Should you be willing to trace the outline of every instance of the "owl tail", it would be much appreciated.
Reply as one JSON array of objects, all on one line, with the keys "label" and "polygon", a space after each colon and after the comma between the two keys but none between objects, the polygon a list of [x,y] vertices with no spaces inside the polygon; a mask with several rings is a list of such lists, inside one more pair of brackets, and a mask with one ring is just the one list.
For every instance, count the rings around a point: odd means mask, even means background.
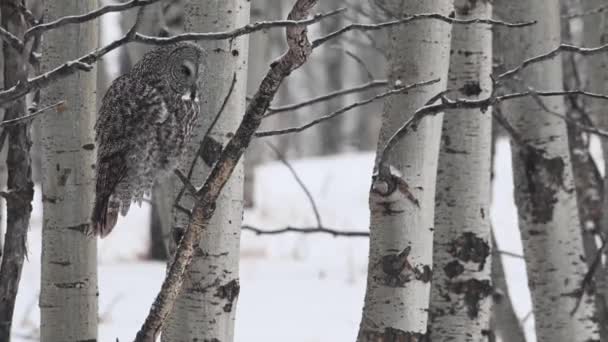
[{"label": "owl tail", "polygon": [[120,202],[110,195],[103,195],[96,198],[92,217],[92,230],[90,231],[90,235],[104,237],[110,233],[116,224],[120,208]]}]

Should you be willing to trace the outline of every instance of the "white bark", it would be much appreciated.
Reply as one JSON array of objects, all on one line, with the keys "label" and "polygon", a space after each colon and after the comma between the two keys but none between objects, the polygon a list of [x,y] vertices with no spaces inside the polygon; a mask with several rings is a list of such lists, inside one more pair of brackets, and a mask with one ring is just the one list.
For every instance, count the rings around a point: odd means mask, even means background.
[{"label": "white bark", "polygon": [[[243,172],[241,163],[235,171],[216,204],[216,211],[209,227],[204,231],[187,274],[182,290],[163,334],[163,340],[172,342],[185,341],[216,341],[229,342],[233,340],[235,312],[239,289],[239,272],[238,265],[242,210]],[[206,51],[203,88],[200,95],[202,112],[197,124],[190,150],[184,164],[189,166],[203,136],[227,95],[235,74],[236,83],[222,116],[210,136],[216,142],[225,143],[238,125],[245,110],[247,75],[248,37],[242,37],[231,41],[206,42],[202,45]],[[208,1],[198,0],[189,2],[186,8],[186,30],[200,32],[226,31],[249,22],[249,0]],[[199,160],[193,183],[198,186],[202,183],[210,169],[205,161]],[[174,225],[178,232],[187,225],[187,217],[176,211]],[[206,150],[203,160],[213,160],[213,154]],[[182,185],[177,182],[176,190]]]},{"label": "white bark", "polygon": [[[393,191],[385,197],[382,184],[370,191],[370,251],[365,302],[358,338],[359,342],[370,341],[416,340],[426,335],[431,275],[435,185],[442,115],[424,118],[416,130],[402,139],[389,155],[388,161],[397,177],[406,182],[419,203],[419,208],[400,191]],[[388,76],[393,82],[398,81],[405,84],[438,78],[442,80],[431,86],[417,89],[409,94],[393,97],[386,101],[383,116],[383,125],[380,133],[379,148],[383,147],[387,140],[414,111],[439,92],[445,90],[449,63],[450,37],[450,25],[437,21],[420,21],[410,25],[396,27],[390,32],[389,63]],[[448,0],[430,1],[398,1],[394,7],[394,12],[403,14],[434,13],[449,15],[452,9],[452,2]]]},{"label": "white bark", "polygon": [[[593,302],[586,293],[580,293],[582,281],[588,267],[580,258],[584,254],[567,139],[565,121],[549,114],[532,98],[504,103],[504,110],[512,124],[526,142],[526,146],[513,144],[513,158],[516,202],[525,254],[536,324],[536,333],[538,342],[585,341],[598,339],[598,326],[593,321]],[[522,60],[554,49],[560,42],[560,13],[558,0],[529,1],[525,0],[497,1],[494,6],[502,6],[502,13],[506,13],[510,21],[524,21],[537,20],[537,24],[524,29],[508,30],[502,36],[511,48],[504,52],[506,67],[518,66]],[[559,56],[546,62],[528,67],[519,74],[524,85],[537,89],[560,90],[563,81],[561,60]],[[547,108],[556,112],[565,113],[564,98],[554,97],[541,100]],[[578,301],[580,295],[584,296],[573,316],[571,312]]]},{"label": "white bark", "polygon": [[[84,233],[89,221],[93,203],[95,151],[93,127],[96,115],[96,70],[86,73],[81,73],[57,85],[43,91],[44,103],[49,104],[64,100],[66,104],[64,109],[42,117],[41,122],[43,161],[43,207],[42,272],[40,301],[41,321],[41,340],[45,342],[63,342],[93,340],[97,338],[97,256],[96,239],[89,238]],[[84,24],[67,26],[59,30],[49,31],[44,38],[42,68],[46,70],[83,55],[97,47],[98,35],[98,24],[94,21]],[[46,1],[45,19],[49,19],[88,12],[99,7],[97,0],[69,2]]]},{"label": "white bark", "polygon": [[[432,341],[482,341],[488,333],[492,290],[490,275],[491,261],[489,207],[491,196],[490,188],[491,156],[491,110],[464,109],[445,112],[439,158],[435,213],[435,234],[433,248],[433,275],[431,296],[429,332]],[[451,58],[448,89],[459,89],[452,96],[474,99],[486,98],[491,92],[492,84],[490,77],[492,70],[492,38],[491,27],[487,25],[458,25],[452,27]],[[456,19],[487,18],[491,17],[491,4],[485,1],[467,0],[456,0],[454,4]]]}]

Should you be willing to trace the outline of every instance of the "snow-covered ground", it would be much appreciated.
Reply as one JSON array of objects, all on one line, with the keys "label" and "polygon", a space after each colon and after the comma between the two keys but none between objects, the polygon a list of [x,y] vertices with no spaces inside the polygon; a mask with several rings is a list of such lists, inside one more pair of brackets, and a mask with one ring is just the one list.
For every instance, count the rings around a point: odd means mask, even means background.
[{"label": "snow-covered ground", "polygon": [[[241,289],[237,314],[236,341],[285,341],[302,342],[325,341],[354,341],[361,312],[365,282],[368,242],[366,238],[336,238],[325,235],[284,234],[277,236],[259,236],[245,231],[242,236]],[[149,208],[145,203],[141,208],[135,207],[108,238],[99,242],[100,341],[130,340],[140,326],[159,287],[164,273],[164,263],[143,261],[148,238],[147,227]],[[316,200],[324,226],[348,230],[367,230],[369,217],[367,198],[373,159],[373,154],[348,154],[335,157],[293,161],[293,165]],[[245,213],[245,223],[269,230],[285,226],[315,226],[315,220],[310,204],[286,167],[278,162],[259,167],[256,178],[256,208]],[[40,193],[38,190],[29,237],[29,255],[25,265],[15,315],[14,334],[16,342],[37,341],[39,314],[37,299],[39,293],[41,213]],[[513,203],[509,144],[502,140],[497,147],[497,159],[492,218],[500,250],[521,254],[521,245],[516,226],[516,212]],[[530,310],[530,302],[523,260],[503,256],[517,314],[523,318]],[[533,330],[533,319],[528,319],[525,326],[530,338]]]}]

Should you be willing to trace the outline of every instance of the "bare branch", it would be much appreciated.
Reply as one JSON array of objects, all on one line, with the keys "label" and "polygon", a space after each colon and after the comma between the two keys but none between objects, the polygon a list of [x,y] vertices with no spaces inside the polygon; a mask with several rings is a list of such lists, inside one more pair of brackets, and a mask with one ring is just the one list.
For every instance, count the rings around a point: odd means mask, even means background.
[{"label": "bare branch", "polygon": [[302,20],[293,20],[263,21],[254,23],[229,31],[222,32],[200,33],[186,33],[169,37],[154,37],[143,35],[138,33],[135,37],[133,41],[146,44],[157,45],[165,45],[183,41],[192,41],[215,40],[233,39],[237,37],[245,35],[262,30],[273,28],[305,26],[314,24],[324,19],[345,12],[344,7],[324,13],[317,14],[308,19]]},{"label": "bare branch", "polygon": [[24,45],[22,41],[17,37],[2,27],[0,27],[0,38],[5,41],[5,42],[19,53],[23,53],[24,49]]},{"label": "bare branch", "polygon": [[604,5],[579,13],[575,13],[563,15],[561,17],[562,19],[571,20],[571,19],[583,17],[598,14],[605,12],[608,8],[608,5]]},{"label": "bare branch", "polygon": [[406,93],[411,90],[419,87],[429,85],[438,82],[439,78],[434,80],[426,81],[417,83],[403,87],[396,88],[376,95],[370,98],[357,102],[351,104],[337,110],[298,127],[294,127],[280,130],[275,130],[258,132],[254,135],[257,138],[295,133],[303,131],[320,123],[347,112],[353,109],[376,101],[394,95]]},{"label": "bare branch", "polygon": [[25,42],[36,34],[70,24],[80,24],[97,18],[107,13],[124,11],[133,8],[147,6],[160,0],[132,0],[128,2],[120,4],[110,4],[85,14],[80,15],[66,16],[50,22],[34,26],[27,30],[25,34]]},{"label": "bare branch", "polygon": [[559,54],[563,52],[569,52],[578,54],[584,56],[594,55],[608,51],[608,43],[597,47],[589,48],[580,47],[572,45],[566,44],[561,44],[560,46],[551,51],[525,60],[520,65],[501,74],[496,79],[501,80],[506,79],[512,77],[523,69],[530,65],[554,58]]},{"label": "bare branch", "polygon": [[270,107],[267,112],[266,117],[268,117],[280,113],[288,111],[292,111],[296,110],[318,103],[328,101],[337,97],[368,90],[373,88],[387,86],[389,81],[383,80],[375,80],[364,84],[350,88],[345,89],[336,91],[304,101],[299,103],[291,104],[279,107]]},{"label": "bare branch", "polygon": [[317,228],[321,228],[322,224],[321,217],[318,208],[314,199],[311,193],[308,189],[295,170],[292,166],[285,158],[275,146],[268,142],[267,141],[267,145],[274,151],[278,158],[288,169],[298,184],[305,194],[308,199],[309,203],[310,203],[316,219],[317,224]]},{"label": "bare branch", "polygon": [[[380,160],[385,161],[388,154],[396,144],[400,140],[412,129],[414,129],[421,120],[428,115],[435,115],[449,109],[478,108],[482,111],[486,110],[490,107],[504,101],[534,96],[545,97],[563,96],[568,95],[586,96],[591,98],[608,100],[608,95],[597,94],[579,90],[561,91],[539,91],[530,90],[522,92],[514,93],[498,96],[489,96],[488,98],[476,100],[462,99],[453,100],[443,97],[441,103],[437,104],[430,104],[420,108],[416,111],[412,117],[408,120],[391,136],[380,154]],[[598,135],[608,139],[608,132],[592,127],[577,124],[578,128]]]},{"label": "bare branch", "polygon": [[355,230],[351,231],[336,229],[322,227],[308,228],[301,228],[293,227],[289,226],[284,228],[273,230],[264,230],[251,226],[247,225],[243,225],[242,228],[244,230],[250,231],[258,235],[277,235],[287,233],[292,233],[315,234],[320,233],[327,234],[331,235],[335,237],[369,237],[369,232],[361,230],[362,231]]},{"label": "bare branch", "polygon": [[514,23],[510,23],[502,21],[490,19],[482,19],[478,18],[465,20],[452,18],[436,13],[429,13],[425,14],[418,14],[409,16],[401,19],[374,24],[366,24],[356,23],[348,25],[327,35],[312,41],[313,49],[349,31],[370,31],[379,30],[399,25],[408,24],[416,21],[432,19],[442,21],[451,24],[462,24],[466,25],[473,24],[482,24],[497,25],[509,27],[526,27],[534,24],[537,22]]},{"label": "bare branch", "polygon": [[[201,157],[206,144],[211,144],[210,135],[223,112],[233,92],[234,88],[236,84],[236,73],[234,73],[232,81],[229,89],[227,94],[224,99],[221,106],[203,137],[203,140],[200,142],[199,147],[191,164],[187,175],[186,180],[190,181],[194,172],[196,166],[200,157]],[[178,206],[180,202],[186,189],[185,185],[180,191],[177,196],[174,203]],[[195,191],[192,195],[196,195]]]},{"label": "bare branch", "polygon": [[[187,33],[169,38],[147,37],[136,32],[140,20],[136,20],[135,25],[122,37],[101,48],[95,50],[76,60],[70,61],[52,70],[7,89],[0,91],[0,106],[3,106],[33,91],[47,86],[59,80],[69,76],[80,70],[86,70],[85,65],[89,65],[94,63],[108,53],[121,46],[131,42],[137,42],[158,45],[164,45],[187,40],[216,40],[233,39],[243,35],[270,28],[283,27],[287,28],[302,27],[313,24],[325,18],[341,13],[344,9],[339,9],[326,13],[317,15],[310,19],[275,21],[269,21],[250,24],[232,31],[212,33]],[[144,7],[139,7],[138,18],[140,18]]]},{"label": "bare branch", "polygon": [[27,121],[30,121],[49,110],[55,109],[59,112],[63,111],[63,107],[65,106],[65,100],[60,102],[56,103],[35,111],[32,113],[12,119],[8,120],[0,121],[0,127],[3,127],[13,125]]}]

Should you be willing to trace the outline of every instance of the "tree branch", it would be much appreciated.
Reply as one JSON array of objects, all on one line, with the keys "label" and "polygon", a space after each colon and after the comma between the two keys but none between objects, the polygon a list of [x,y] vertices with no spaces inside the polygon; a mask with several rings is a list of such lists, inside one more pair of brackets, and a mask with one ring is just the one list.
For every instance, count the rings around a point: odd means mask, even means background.
[{"label": "tree branch", "polygon": [[297,110],[317,103],[328,101],[337,97],[339,97],[380,87],[388,85],[388,81],[384,80],[374,80],[367,83],[357,86],[328,93],[324,95],[320,96],[307,100],[298,103],[286,105],[278,107],[270,107],[266,113],[266,117],[272,116],[284,112]]},{"label": "tree branch", "polygon": [[323,37],[316,39],[312,42],[313,49],[349,31],[370,31],[379,30],[399,25],[411,23],[416,21],[432,19],[442,21],[451,24],[462,24],[466,25],[473,24],[482,24],[497,25],[516,28],[517,27],[524,27],[534,25],[536,21],[532,22],[518,23],[510,23],[502,21],[490,19],[482,19],[478,18],[465,20],[452,18],[436,13],[428,13],[426,14],[418,14],[409,16],[401,19],[374,24],[364,24],[358,23],[350,24]]},{"label": "tree branch", "polygon": [[[449,109],[477,108],[484,112],[490,107],[504,101],[528,97],[547,97],[571,95],[582,96],[598,99],[608,100],[608,95],[597,94],[579,90],[561,91],[541,91],[530,90],[526,91],[497,96],[492,95],[484,99],[475,100],[463,99],[452,100],[442,95],[440,104],[429,104],[418,109],[411,118],[404,123],[389,139],[380,153],[381,164],[385,162],[388,154],[397,143],[401,139],[412,129],[415,129],[420,120],[429,115],[435,115]],[[578,124],[578,128],[598,135],[608,139],[608,132],[592,127],[585,126]]]},{"label": "tree branch", "polygon": [[287,233],[317,234],[318,233],[327,234],[331,235],[335,237],[369,237],[369,232],[365,231],[359,231],[355,230],[351,231],[342,230],[323,227],[307,228],[301,228],[289,226],[284,228],[272,230],[265,230],[248,225],[243,225],[242,228],[244,230],[250,231],[258,235],[277,235]]},{"label": "tree branch", "polygon": [[121,46],[131,42],[137,42],[158,45],[164,45],[187,40],[218,40],[231,39],[258,31],[270,28],[283,27],[288,28],[301,27],[313,24],[325,18],[341,13],[344,9],[339,9],[326,13],[317,15],[310,19],[300,20],[269,21],[250,24],[232,31],[211,33],[187,33],[167,38],[150,37],[142,35],[136,32],[140,20],[141,20],[144,7],[139,7],[139,10],[136,21],[132,28],[122,37],[101,48],[95,50],[76,60],[69,61],[58,67],[52,70],[28,80],[27,82],[22,82],[8,89],[0,91],[0,106],[3,106],[29,93],[38,89],[43,88],[59,80],[67,77],[78,71],[90,69],[87,65],[90,65],[96,62],[108,53]]},{"label": "tree branch", "polygon": [[47,23],[37,25],[32,27],[26,31],[24,40],[27,41],[32,37],[38,33],[42,34],[43,32],[71,24],[80,24],[97,18],[107,13],[124,11],[133,8],[147,6],[160,0],[132,0],[128,2],[120,4],[110,4],[85,14],[69,16],[63,17]]},{"label": "tree branch", "polygon": [[376,95],[370,98],[357,102],[351,104],[309,122],[301,126],[278,130],[263,131],[255,133],[256,138],[296,133],[303,131],[320,123],[347,112],[353,109],[376,101],[388,97],[399,94],[407,93],[407,91],[423,86],[429,85],[437,82],[440,80],[437,79],[416,83],[406,86],[393,89]]},{"label": "tree branch", "polygon": [[274,151],[278,158],[288,169],[298,184],[305,194],[308,200],[311,205],[317,224],[317,228],[322,228],[322,222],[320,214],[317,206],[313,196],[292,166],[285,158],[275,146],[268,142],[267,141],[267,145]]},{"label": "tree branch", "polygon": [[[208,224],[214,213],[216,200],[251,140],[255,131],[261,123],[264,115],[284,78],[305,63],[312,50],[311,45],[308,39],[306,26],[292,26],[287,28],[287,41],[289,48],[287,52],[271,65],[270,69],[260,85],[258,90],[248,106],[242,121],[234,135],[228,142],[203,185],[195,198],[195,204],[189,224],[178,245],[177,250],[159,294],[154,302],[142,327],[135,338],[135,342],[153,342],[158,335],[181,289],[184,274],[193,257],[194,246],[200,239],[202,231]],[[300,20],[306,18],[317,0],[297,0],[288,17],[289,20]]]}]

